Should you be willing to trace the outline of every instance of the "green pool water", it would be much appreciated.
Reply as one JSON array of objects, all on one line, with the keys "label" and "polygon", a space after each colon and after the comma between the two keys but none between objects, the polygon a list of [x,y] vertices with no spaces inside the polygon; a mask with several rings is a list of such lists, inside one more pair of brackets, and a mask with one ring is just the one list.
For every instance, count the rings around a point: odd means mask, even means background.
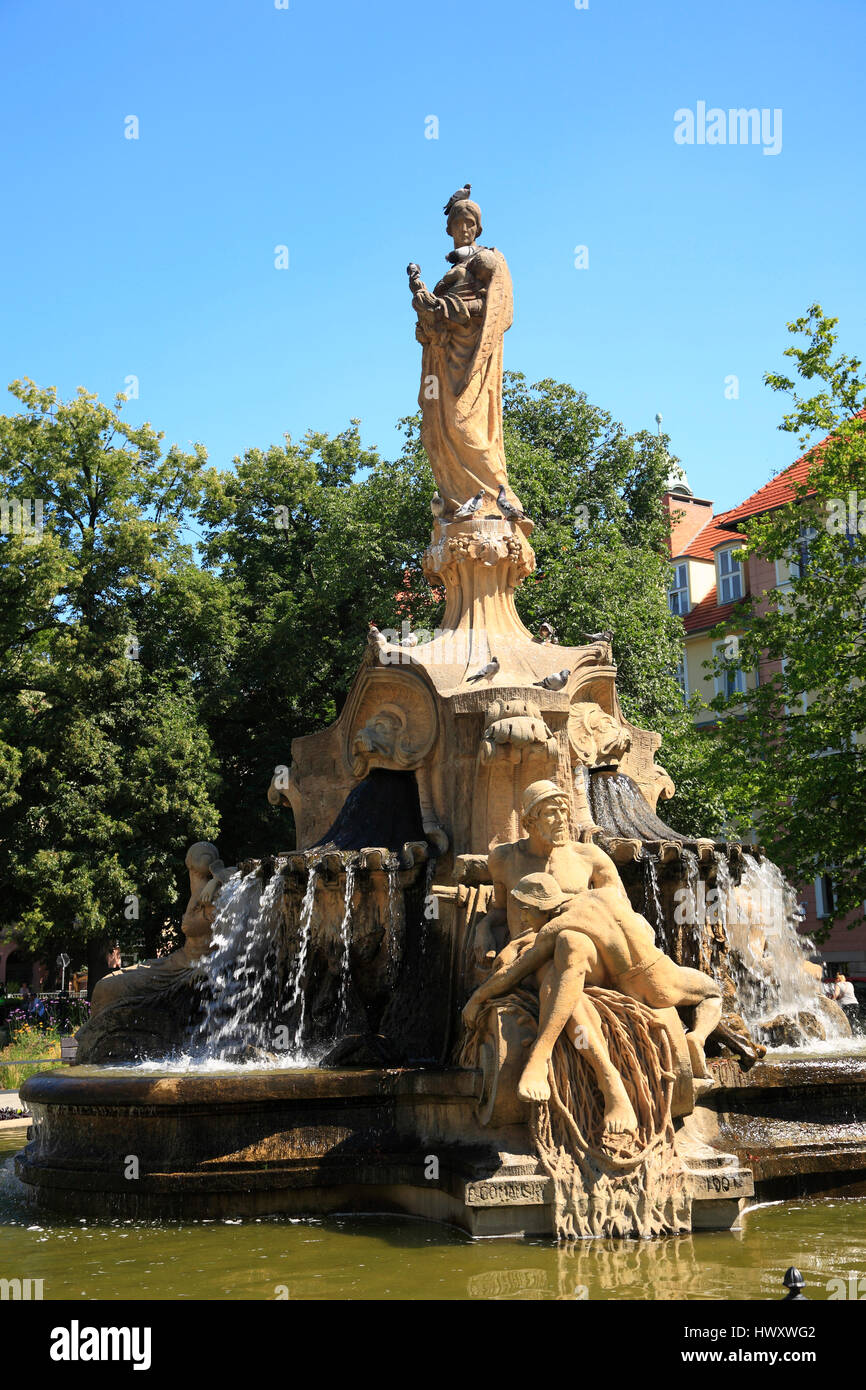
[{"label": "green pool water", "polygon": [[381,1216],[294,1220],[283,1217],[233,1222],[152,1223],[120,1222],[102,1225],[34,1215],[25,1204],[8,1160],[23,1145],[25,1130],[0,1132],[0,1278],[42,1279],[44,1299],[232,1300],[285,1298],[309,1300],[400,1299],[561,1299],[622,1300],[779,1299],[784,1270],[793,1263],[804,1273],[810,1298],[825,1299],[839,1288],[828,1281],[841,1278],[850,1297],[850,1275],[864,1282],[854,1290],[866,1297],[866,1198],[793,1201],[760,1207],[745,1216],[741,1232],[705,1233],[660,1242],[589,1242],[567,1251],[540,1239],[475,1241],[455,1230],[409,1219]]}]

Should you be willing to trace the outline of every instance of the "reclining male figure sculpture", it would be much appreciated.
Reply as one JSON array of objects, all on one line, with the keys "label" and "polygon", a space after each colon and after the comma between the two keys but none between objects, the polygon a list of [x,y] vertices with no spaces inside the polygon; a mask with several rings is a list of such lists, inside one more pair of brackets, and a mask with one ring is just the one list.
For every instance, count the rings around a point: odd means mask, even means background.
[{"label": "reclining male figure sculpture", "polygon": [[555,1044],[563,1030],[575,1046],[585,1049],[604,1099],[606,1135],[635,1130],[637,1122],[622,1081],[608,1054],[597,1011],[583,991],[586,984],[615,990],[654,1008],[696,1005],[693,1027],[686,1035],[694,1075],[707,1076],[703,1045],[721,1017],[722,997],[718,984],[705,973],[677,965],[657,947],[651,926],[631,906],[613,862],[596,846],[572,842],[568,834],[567,799],[553,782],[537,782],[526,789],[523,799],[524,840],[495,847],[488,859],[494,885],[493,908],[478,925],[476,957],[490,956],[491,928],[507,921],[510,939],[494,961],[492,974],[476,989],[464,1009],[464,1018],[471,1027],[485,1001],[507,993],[523,980],[534,976],[539,990],[539,1028],[517,1089],[523,1099],[542,1102],[551,1096],[546,1071]]}]

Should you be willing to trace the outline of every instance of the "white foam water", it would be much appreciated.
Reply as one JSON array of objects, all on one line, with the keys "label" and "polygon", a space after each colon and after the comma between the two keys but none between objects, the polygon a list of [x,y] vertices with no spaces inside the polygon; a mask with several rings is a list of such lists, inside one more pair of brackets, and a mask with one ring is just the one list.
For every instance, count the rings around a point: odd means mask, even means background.
[{"label": "white foam water", "polygon": [[812,940],[798,932],[797,894],[776,865],[766,859],[759,863],[747,855],[738,885],[726,885],[724,896],[729,940],[735,945],[732,965],[738,956],[741,963],[735,974],[738,1001],[744,1021],[759,1039],[769,1021],[783,1016],[801,1036],[801,1045],[811,1051],[819,1044],[797,1024],[797,1015],[802,1012],[815,1016],[826,1033],[822,1053],[851,1049],[852,1041],[847,1027],[833,1010],[827,1009],[821,981],[803,967],[815,950]]},{"label": "white foam water", "polygon": [[212,931],[212,950],[203,962],[206,983],[204,1016],[195,1033],[191,1054],[203,1062],[207,1058],[227,1061],[241,1053],[270,1051],[275,1046],[269,1023],[263,1016],[263,992],[269,976],[267,958],[272,949],[281,919],[283,882],[280,873],[273,873],[265,889],[256,874],[234,875],[221,891]]},{"label": "white foam water", "polygon": [[293,1039],[292,1053],[297,1054],[302,1051],[306,1001],[305,987],[306,983],[305,971],[312,931],[312,924],[316,890],[318,879],[318,871],[315,865],[310,865],[308,872],[308,879],[300,915],[298,951],[292,969],[288,1007],[289,1012],[298,1007],[298,1018]]},{"label": "white foam water", "polygon": [[348,1021],[348,987],[350,974],[351,924],[355,882],[355,860],[349,860],[346,865],[346,873],[344,899],[344,910],[340,928],[340,956],[339,1005],[338,1030],[345,1029]]},{"label": "white foam water", "polygon": [[402,896],[399,889],[399,861],[395,855],[390,857],[386,865],[388,892],[388,909],[389,915],[386,930],[387,937],[386,946],[388,957],[388,974],[392,988],[396,980],[403,955],[403,924],[404,920]]}]

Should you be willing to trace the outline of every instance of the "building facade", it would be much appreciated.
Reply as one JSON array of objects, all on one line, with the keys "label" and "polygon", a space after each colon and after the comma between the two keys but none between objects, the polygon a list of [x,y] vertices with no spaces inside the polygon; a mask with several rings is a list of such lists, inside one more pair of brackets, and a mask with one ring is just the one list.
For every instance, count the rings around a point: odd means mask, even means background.
[{"label": "building facade", "polygon": [[[794,499],[794,485],[805,480],[812,462],[807,455],[736,506],[715,516],[713,501],[694,497],[684,475],[672,475],[663,501],[670,520],[671,577],[668,603],[683,621],[683,648],[679,676],[685,701],[697,695],[703,705],[695,713],[695,727],[709,729],[720,717],[707,705],[718,693],[732,695],[766,681],[779,667],[778,662],[762,661],[755,672],[736,671],[721,678],[705,667],[738,630],[732,616],[737,601],[747,595],[759,595],[787,587],[798,574],[801,557],[775,562],[751,554],[743,565],[732,558],[744,543],[737,524],[750,518],[782,506]],[[848,929],[856,914],[836,922],[828,939],[817,948],[830,973],[840,970],[853,977],[866,979],[866,924]],[[804,934],[814,933],[833,909],[832,880],[826,875],[799,886]],[[710,636],[714,628],[730,619],[724,640]]]}]

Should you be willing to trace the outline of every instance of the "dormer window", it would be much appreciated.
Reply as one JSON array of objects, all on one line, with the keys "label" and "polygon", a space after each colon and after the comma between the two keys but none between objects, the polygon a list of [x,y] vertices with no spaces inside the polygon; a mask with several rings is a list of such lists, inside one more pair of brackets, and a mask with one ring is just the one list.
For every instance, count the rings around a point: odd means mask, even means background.
[{"label": "dormer window", "polygon": [[673,566],[668,593],[669,606],[672,613],[683,616],[689,612],[689,599],[688,568],[687,564],[683,563]]},{"label": "dormer window", "polygon": [[735,546],[729,549],[718,551],[718,583],[719,603],[723,604],[741,600],[744,590],[742,565],[732,557],[739,548]]}]

